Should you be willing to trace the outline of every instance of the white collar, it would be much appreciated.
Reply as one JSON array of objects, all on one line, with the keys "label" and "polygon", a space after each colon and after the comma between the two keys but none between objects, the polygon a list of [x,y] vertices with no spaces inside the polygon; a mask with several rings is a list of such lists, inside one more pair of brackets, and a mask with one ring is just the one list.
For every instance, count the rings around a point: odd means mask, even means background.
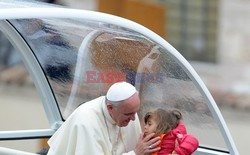
[{"label": "white collar", "polygon": [[104,115],[105,118],[103,119],[105,119],[110,123],[113,125],[116,125],[116,122],[113,120],[108,111],[107,106],[105,102],[105,96],[102,103],[102,108]]}]

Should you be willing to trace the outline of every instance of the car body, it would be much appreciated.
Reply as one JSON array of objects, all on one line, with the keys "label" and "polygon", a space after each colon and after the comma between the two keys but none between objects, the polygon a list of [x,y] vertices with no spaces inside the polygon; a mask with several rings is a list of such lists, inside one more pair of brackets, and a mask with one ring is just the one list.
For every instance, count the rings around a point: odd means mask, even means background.
[{"label": "car body", "polygon": [[[195,154],[239,154],[225,122],[212,96],[198,75],[186,59],[172,46],[165,40],[150,30],[139,24],[129,20],[115,16],[98,12],[65,8],[54,5],[42,3],[23,1],[12,1],[0,0],[0,29],[9,39],[19,52],[25,65],[28,70],[39,93],[50,124],[50,128],[39,130],[0,131],[0,140],[30,139],[46,137],[50,137],[76,108],[82,104],[101,95],[105,95],[108,88],[111,84],[117,81],[125,80],[135,85],[140,94],[142,105],[139,115],[141,120],[144,114],[149,110],[156,107],[167,108],[177,108],[183,113],[184,121],[187,126],[189,133],[197,136],[201,144]],[[0,153],[10,154],[19,150],[13,150],[0,147]]]}]

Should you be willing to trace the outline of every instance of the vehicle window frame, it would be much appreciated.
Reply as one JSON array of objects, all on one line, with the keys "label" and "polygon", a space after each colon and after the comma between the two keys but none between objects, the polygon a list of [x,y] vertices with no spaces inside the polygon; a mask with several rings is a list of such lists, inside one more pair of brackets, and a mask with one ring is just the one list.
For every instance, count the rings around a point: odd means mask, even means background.
[{"label": "vehicle window frame", "polygon": [[25,138],[31,138],[48,137],[52,135],[55,131],[55,130],[59,128],[63,121],[60,113],[57,106],[56,101],[49,85],[48,81],[41,68],[32,51],[25,41],[16,30],[12,26],[8,21],[0,21],[0,27],[2,31],[6,36],[15,48],[19,51],[20,51],[20,55],[25,65],[31,76],[39,95],[41,99],[51,128],[49,129],[30,130],[4,131],[0,131],[0,140],[16,139]]},{"label": "vehicle window frame", "polygon": [[[230,152],[237,155],[237,150],[229,131],[220,111],[215,102],[212,96],[203,82],[191,65],[188,62],[178,51],[162,38],[153,32],[146,28],[134,22],[118,17],[106,14],[101,13],[82,10],[59,8],[20,8],[16,9],[14,14],[11,10],[0,10],[0,20],[8,18],[9,19],[32,18],[75,18],[87,20],[94,20],[119,26],[132,30],[141,34],[157,43],[163,47],[166,48],[169,53],[188,75],[192,80],[201,93],[206,99],[209,103],[208,106],[216,122],[219,127],[226,144]],[[38,88],[39,92],[42,97],[43,103],[46,103],[45,106],[45,110],[50,118],[50,122],[52,130],[57,129],[60,125],[62,119],[58,110],[58,107],[56,107],[56,102],[50,89],[48,84],[45,86],[38,83],[48,82],[42,73],[41,69],[35,60],[31,50],[27,45],[22,45],[24,42],[17,32],[15,32],[11,26],[4,25],[8,23],[1,21],[1,26],[5,28],[6,34],[10,36],[10,41],[14,42],[15,46],[21,48],[21,51],[29,51],[28,54],[24,52],[22,54],[24,57],[26,63],[31,63],[27,60],[30,58],[33,60],[32,65],[37,67],[27,67],[31,72],[32,77],[36,79],[35,84]],[[46,106],[47,103],[51,103],[50,106],[54,106],[53,110]],[[39,79],[35,73],[41,74],[41,77]],[[16,40],[13,39],[13,35],[17,37]],[[38,72],[34,71],[37,69],[39,70]],[[38,82],[38,79],[43,81]],[[49,92],[44,93],[45,90]],[[52,113],[56,111],[56,114]],[[19,41],[20,45],[18,45]],[[0,133],[0,137],[2,136]],[[48,98],[44,97],[47,96]]]}]

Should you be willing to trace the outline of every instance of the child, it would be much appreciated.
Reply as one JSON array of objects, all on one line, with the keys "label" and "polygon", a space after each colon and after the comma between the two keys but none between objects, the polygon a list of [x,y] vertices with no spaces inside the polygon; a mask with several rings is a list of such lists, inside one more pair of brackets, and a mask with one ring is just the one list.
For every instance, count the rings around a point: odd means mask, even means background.
[{"label": "child", "polygon": [[152,154],[154,155],[166,155],[171,154],[186,155],[190,155],[198,148],[199,144],[198,140],[194,136],[187,134],[185,125],[180,121],[182,118],[181,112],[177,110],[169,110],[157,109],[156,111],[150,112],[147,113],[144,118],[145,126],[145,133],[144,131],[145,136],[149,134],[155,132],[156,136],[160,136],[161,142],[160,146],[161,150],[155,153]]}]

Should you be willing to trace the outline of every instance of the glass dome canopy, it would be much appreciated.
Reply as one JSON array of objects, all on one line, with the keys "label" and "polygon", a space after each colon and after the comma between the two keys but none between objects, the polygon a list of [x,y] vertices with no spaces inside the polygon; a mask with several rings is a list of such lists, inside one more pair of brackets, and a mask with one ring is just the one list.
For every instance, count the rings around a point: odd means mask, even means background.
[{"label": "glass dome canopy", "polygon": [[[66,10],[61,8],[51,9],[45,9],[41,8],[38,12],[32,9],[32,16],[22,9],[18,9],[19,16],[13,16],[8,19],[9,23],[15,28],[29,46],[40,66],[42,71],[46,78],[54,96],[60,113],[63,120],[67,119],[68,115],[81,104],[91,99],[105,94],[109,86],[116,81],[125,80],[135,85],[140,94],[142,105],[139,114],[141,119],[147,111],[159,107],[167,109],[170,108],[178,108],[183,114],[184,121],[187,126],[188,132],[197,136],[200,142],[200,147],[217,149],[232,152],[230,137],[224,121],[213,99],[204,84],[188,62],[169,44],[163,39],[151,31],[142,26],[128,20],[113,16],[100,13],[76,10]],[[44,13],[41,16],[39,12]],[[18,17],[23,14],[22,18]]]}]

